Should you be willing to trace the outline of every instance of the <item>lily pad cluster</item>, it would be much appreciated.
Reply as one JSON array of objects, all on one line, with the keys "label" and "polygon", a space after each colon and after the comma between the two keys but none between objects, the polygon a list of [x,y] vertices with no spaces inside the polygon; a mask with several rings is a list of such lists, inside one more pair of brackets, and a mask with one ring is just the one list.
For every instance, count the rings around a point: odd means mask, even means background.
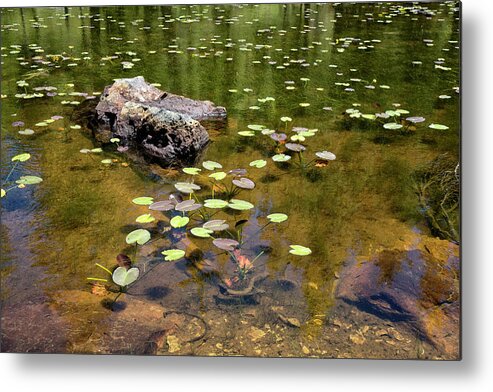
[{"label": "lily pad cluster", "polygon": [[0,197],[2,198],[6,196],[8,192],[14,190],[12,189],[20,188],[20,189],[24,188],[28,185],[33,185],[41,183],[43,180],[41,177],[32,175],[22,175],[15,181],[11,180],[12,175],[14,175],[16,170],[19,163],[25,162],[31,159],[31,154],[27,153],[22,153],[12,157],[10,161],[14,163],[13,164],[10,171],[4,180],[2,180],[2,187],[0,191]]}]

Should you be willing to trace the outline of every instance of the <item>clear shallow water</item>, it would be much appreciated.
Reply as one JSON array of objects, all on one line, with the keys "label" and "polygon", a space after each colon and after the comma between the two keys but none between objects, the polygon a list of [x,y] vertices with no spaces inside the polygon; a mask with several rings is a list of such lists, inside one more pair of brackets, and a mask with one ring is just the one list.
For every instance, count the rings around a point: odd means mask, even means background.
[{"label": "clear shallow water", "polygon": [[[79,153],[80,149],[97,147],[84,131],[72,128],[73,101],[83,101],[83,94],[97,96],[113,79],[141,75],[162,89],[197,99],[207,99],[228,109],[227,124],[207,124],[212,140],[204,158],[220,162],[227,169],[246,167],[253,159],[267,159],[266,169],[249,169],[249,176],[258,184],[253,191],[243,191],[240,198],[253,202],[256,208],[240,216],[249,220],[244,231],[253,234],[271,211],[289,214],[288,221],[256,235],[245,252],[251,259],[262,249],[270,249],[255,262],[257,271],[267,271],[270,277],[287,277],[298,285],[290,291],[269,280],[264,289],[269,291],[259,306],[225,306],[213,300],[218,288],[184,261],[160,264],[135,285],[128,301],[140,300],[183,311],[200,312],[209,323],[208,343],[192,349],[194,354],[361,356],[369,355],[367,346],[347,347],[347,337],[326,321],[339,312],[351,320],[353,309],[339,309],[333,293],[343,262],[372,255],[382,249],[398,248],[397,242],[430,237],[430,231],[420,210],[411,177],[413,172],[444,152],[457,161],[459,152],[459,47],[458,14],[453,3],[428,5],[434,16],[415,15],[388,4],[212,6],[2,9],[2,180],[7,176],[13,155],[28,151],[32,156],[13,176],[29,174],[42,176],[42,184],[11,190],[2,200],[2,299],[6,307],[2,317],[20,320],[34,310],[25,304],[50,304],[60,322],[70,326],[63,342],[54,345],[57,352],[138,352],[134,344],[120,345],[117,339],[89,341],[94,331],[115,330],[113,314],[80,293],[90,292],[86,278],[100,273],[94,263],[112,266],[116,255],[126,250],[125,237],[136,226],[135,218],[148,210],[130,203],[137,196],[152,196],[157,200],[166,198],[172,188],[134,165],[122,166],[125,158],[110,150],[93,157]],[[332,151],[338,158],[306,177],[290,168],[272,164],[273,142],[266,136],[248,138],[237,135],[251,123],[282,130],[281,116],[292,117],[291,125],[318,129],[316,136],[306,140],[307,157],[322,149]],[[405,134],[342,115],[349,108],[372,114],[399,107],[427,120]],[[282,328],[275,333],[285,340],[261,344],[265,337],[241,347],[224,329],[274,327],[278,312],[271,307],[284,306],[283,312],[300,320],[303,328]],[[205,240],[193,240],[224,271],[231,271],[231,265]],[[153,266],[154,251],[169,247],[169,236],[140,252],[140,262]],[[29,94],[46,85],[56,87],[55,96],[26,99],[15,94]],[[313,250],[308,257],[289,256],[289,244],[301,244]],[[18,331],[4,340],[13,352],[24,348],[17,343],[24,332]],[[56,114],[64,117],[46,126],[34,125]],[[287,339],[300,343],[269,352],[268,347],[282,346]],[[382,350],[375,356],[398,357],[404,353]],[[449,126],[446,132],[427,128],[432,122]],[[104,158],[119,159],[109,168],[99,162]],[[32,128],[34,136],[18,135],[18,129]],[[216,347],[220,342],[231,342],[231,352]],[[32,339],[46,351],[42,335]],[[23,128],[11,126],[14,121],[24,121]],[[176,175],[170,181],[185,180],[187,176]],[[21,79],[30,84],[24,88],[16,83]],[[230,320],[215,326],[214,319]],[[436,354],[426,346],[428,357]],[[135,65],[125,70],[125,61]],[[257,101],[272,96],[275,101]],[[144,313],[138,323],[146,324]]]}]

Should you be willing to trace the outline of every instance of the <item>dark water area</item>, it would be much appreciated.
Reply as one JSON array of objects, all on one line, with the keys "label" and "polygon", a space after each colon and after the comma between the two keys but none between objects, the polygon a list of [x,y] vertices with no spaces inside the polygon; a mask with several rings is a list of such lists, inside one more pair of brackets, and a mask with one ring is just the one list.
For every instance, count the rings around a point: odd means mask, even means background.
[{"label": "dark water area", "polygon": [[[368,3],[91,7],[1,8],[1,187],[8,191],[1,199],[1,259],[2,351],[190,355],[236,355],[282,357],[457,359],[458,334],[452,344],[439,328],[459,329],[445,308],[457,301],[459,271],[457,185],[460,142],[460,16],[457,2],[435,3]],[[163,90],[226,107],[227,120],[202,122],[212,139],[194,177],[179,170],[138,165],[111,145],[99,152],[84,154],[80,150],[100,148],[74,114],[84,100],[99,99],[102,90],[116,79],[139,76]],[[241,254],[254,263],[248,279],[257,279],[253,296],[231,299],[219,287],[236,274],[231,255],[214,246],[210,238],[199,238],[170,226],[171,214],[149,211],[148,205],[137,205],[131,200],[144,196],[163,201],[177,191],[172,184],[194,180],[204,188],[195,193],[200,200],[211,198],[210,171],[202,166],[202,161],[220,162],[223,171],[245,168],[256,188],[242,191],[235,198],[253,203],[253,209],[219,209],[213,219],[225,219],[233,237],[235,223],[244,219]],[[119,253],[129,254],[140,269],[140,278],[113,304],[114,295],[87,277],[108,278],[96,262],[111,270]],[[266,130],[296,136],[295,127],[304,127],[307,137],[290,141],[307,147],[303,154],[287,150],[284,143],[276,145]],[[126,243],[126,236],[138,227],[150,230],[153,239],[136,250]],[[353,285],[360,265],[373,281],[359,291]],[[164,262],[163,249],[186,249],[187,257]],[[40,183],[17,187],[15,180],[27,175],[43,178]],[[30,159],[17,163],[6,184],[15,155],[30,153]],[[288,220],[269,224],[268,214],[286,213]],[[136,217],[150,212],[156,222],[136,223]],[[271,157],[282,152],[292,157],[288,162],[274,162]],[[291,244],[310,249],[309,254],[292,254]],[[315,152],[331,151],[337,159],[323,160]],[[400,291],[398,296],[386,291],[392,281]],[[198,215],[194,215],[187,228],[199,225]],[[263,168],[250,165],[254,160],[266,160]],[[200,261],[190,256],[197,249]]]}]

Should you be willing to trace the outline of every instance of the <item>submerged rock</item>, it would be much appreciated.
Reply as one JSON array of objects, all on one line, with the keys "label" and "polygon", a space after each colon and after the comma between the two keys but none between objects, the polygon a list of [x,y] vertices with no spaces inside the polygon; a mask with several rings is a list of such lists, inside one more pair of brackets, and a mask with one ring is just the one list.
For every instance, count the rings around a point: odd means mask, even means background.
[{"label": "submerged rock", "polygon": [[163,166],[179,166],[192,165],[198,158],[209,141],[209,136],[206,130],[199,121],[209,119],[225,119],[226,111],[224,107],[215,106],[212,102],[195,100],[163,91],[146,82],[142,76],[133,78],[116,80],[112,85],[106,87],[96,107],[87,109],[89,113],[86,120],[96,139],[103,143],[109,143],[112,138],[118,138],[119,150],[123,152],[127,151],[141,154],[149,161],[158,163]]},{"label": "submerged rock", "polygon": [[418,248],[406,250],[396,249],[382,251],[375,256],[348,266],[341,275],[336,292],[338,298],[363,310],[404,326],[428,341],[451,358],[455,359],[459,358],[459,333],[460,327],[458,246],[447,241],[434,240],[435,248],[425,245],[423,250]]}]

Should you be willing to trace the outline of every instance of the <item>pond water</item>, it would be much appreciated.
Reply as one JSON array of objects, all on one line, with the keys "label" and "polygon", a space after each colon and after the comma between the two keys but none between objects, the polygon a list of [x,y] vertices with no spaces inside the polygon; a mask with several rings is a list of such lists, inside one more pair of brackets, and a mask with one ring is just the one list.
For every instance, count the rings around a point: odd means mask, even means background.
[{"label": "pond water", "polygon": [[[458,209],[450,209],[447,229],[434,227],[419,194],[420,176],[438,156],[457,165],[460,147],[460,23],[457,2],[411,4],[367,3],[34,8],[1,9],[2,64],[1,99],[2,182],[7,178],[16,155],[29,152],[31,159],[18,163],[8,180],[27,175],[42,177],[43,182],[19,188],[3,186],[9,192],[1,199],[2,351],[93,353],[146,353],[212,355],[414,358],[449,358],[406,319],[382,317],[338,298],[336,288],[348,265],[381,255],[383,250],[394,250],[393,265],[382,268],[388,282],[406,257],[394,256],[414,250],[434,247],[445,261],[457,255]],[[244,219],[242,255],[254,261],[251,276],[263,277],[256,300],[222,301],[216,280],[234,276],[232,258],[211,244],[211,238],[198,238],[169,227],[169,215],[151,212],[160,223],[138,224],[134,219],[150,210],[131,201],[141,195],[164,201],[176,190],[172,184],[191,180],[191,176],[176,170],[142,167],[107,145],[101,153],[82,154],[79,150],[99,147],[84,128],[75,121],[74,112],[84,99],[95,99],[115,79],[139,76],[167,91],[226,107],[228,120],[203,123],[212,139],[202,159],[219,162],[225,171],[244,167],[256,186],[235,196],[255,205],[247,211],[224,209],[213,216],[232,225]],[[152,241],[137,250],[135,257],[142,274],[110,311],[106,303],[116,295],[91,286],[88,277],[108,278],[95,262],[112,269],[120,252],[134,257],[134,247],[126,245],[126,235],[138,227],[152,231]],[[254,123],[293,136],[293,126],[317,130],[303,140],[305,162],[313,162],[302,170],[295,164],[300,156],[255,130],[253,137],[239,135]],[[165,263],[161,250],[187,246],[203,250],[203,260],[192,262],[189,257]],[[287,221],[265,225],[271,213],[287,213]],[[205,188],[196,193],[201,200],[211,195],[203,176],[194,180]],[[270,157],[282,151],[293,156],[287,163],[275,163]],[[310,248],[310,255],[292,255],[290,244]],[[320,151],[332,151],[336,160],[314,160]],[[177,329],[172,334],[152,335],[172,325]],[[253,160],[266,160],[265,168],[250,167]],[[409,117],[424,117],[423,123],[404,120]],[[383,128],[384,123],[397,123],[396,129]],[[141,349],[150,340],[156,349]],[[373,115],[388,112],[386,118]],[[205,174],[213,173],[198,165]]]}]

